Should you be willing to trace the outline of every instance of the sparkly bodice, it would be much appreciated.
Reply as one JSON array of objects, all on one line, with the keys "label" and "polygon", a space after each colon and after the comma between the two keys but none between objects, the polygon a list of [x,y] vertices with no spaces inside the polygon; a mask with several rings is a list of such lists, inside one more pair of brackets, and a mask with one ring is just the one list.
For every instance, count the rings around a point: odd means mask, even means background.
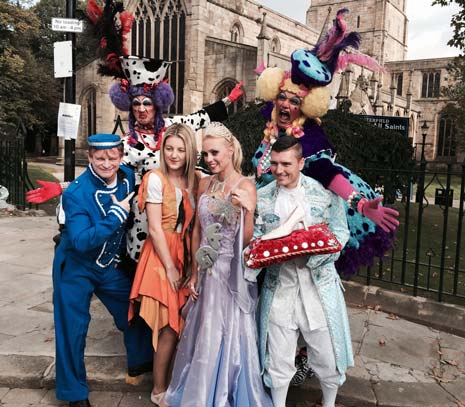
[{"label": "sparkly bodice", "polygon": [[229,193],[225,198],[219,198],[203,193],[200,198],[198,208],[198,214],[202,231],[201,246],[208,245],[204,232],[208,226],[214,223],[218,223],[222,225],[221,232],[222,238],[220,242],[220,247],[219,254],[228,254],[233,255],[233,249],[235,236],[239,227],[240,217],[240,207],[232,204]]}]

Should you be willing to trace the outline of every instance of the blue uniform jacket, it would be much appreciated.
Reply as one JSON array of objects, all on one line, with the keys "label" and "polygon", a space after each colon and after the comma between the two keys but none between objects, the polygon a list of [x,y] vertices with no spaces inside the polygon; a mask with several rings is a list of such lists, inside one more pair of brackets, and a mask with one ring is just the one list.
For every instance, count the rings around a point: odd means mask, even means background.
[{"label": "blue uniform jacket", "polygon": [[80,176],[72,182],[62,195],[62,203],[66,216],[65,227],[55,256],[54,267],[61,267],[68,255],[83,266],[96,270],[105,269],[119,260],[120,255],[125,247],[126,221],[129,214],[121,206],[113,204],[110,194],[114,195],[119,202],[134,190],[134,172],[126,166],[121,166],[118,172],[118,180],[116,186],[111,188],[107,187],[106,182],[94,172],[90,164],[88,169]]}]

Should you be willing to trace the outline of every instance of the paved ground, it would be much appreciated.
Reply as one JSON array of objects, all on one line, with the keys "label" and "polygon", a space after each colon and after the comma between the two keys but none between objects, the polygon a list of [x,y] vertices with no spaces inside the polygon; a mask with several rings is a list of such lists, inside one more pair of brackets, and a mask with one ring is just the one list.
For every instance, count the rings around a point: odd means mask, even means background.
[{"label": "paved ground", "polygon": [[[51,266],[53,254],[52,236],[56,233],[55,217],[17,217],[7,216],[0,219],[0,405],[10,407],[60,405],[53,397],[54,377],[54,332],[52,312]],[[349,308],[354,350],[356,355],[356,367],[348,371],[348,380],[340,391],[340,402],[347,407],[381,406],[390,407],[422,406],[427,407],[462,407],[465,402],[465,339],[399,318],[376,309],[355,307]],[[118,406],[149,406],[150,376],[138,389],[124,384],[125,364],[121,333],[116,330],[107,312],[96,299],[92,304],[92,318],[86,349],[88,375],[95,407]],[[288,397],[289,406],[298,407],[311,406],[319,397],[316,380],[312,379],[299,388],[293,388]]]}]

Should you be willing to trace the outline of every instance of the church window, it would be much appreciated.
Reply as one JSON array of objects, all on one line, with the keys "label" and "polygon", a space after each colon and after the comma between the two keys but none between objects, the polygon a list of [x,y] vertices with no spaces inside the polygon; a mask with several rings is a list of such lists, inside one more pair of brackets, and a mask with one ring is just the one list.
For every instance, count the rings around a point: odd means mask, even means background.
[{"label": "church window", "polygon": [[[237,84],[233,79],[227,79],[216,86],[215,94],[216,92],[216,100],[221,100],[227,96]],[[227,107],[228,115],[231,115],[237,112],[244,104],[245,98],[245,94],[243,94],[241,98],[232,103]]]},{"label": "church window", "polygon": [[359,16],[357,16],[357,28],[360,28],[361,17]]},{"label": "church window", "polygon": [[274,37],[271,43],[271,51],[275,53],[279,53],[281,48],[280,42],[278,38],[276,37]]},{"label": "church window", "polygon": [[241,40],[241,27],[239,23],[235,23],[232,27],[230,33],[231,31],[231,41],[234,42],[239,43]]},{"label": "church window", "polygon": [[82,107],[82,128],[86,137],[96,134],[96,90],[94,87],[90,87],[83,93],[81,105]]},{"label": "church window", "polygon": [[169,113],[176,114],[182,113],[184,80],[185,70],[185,45],[186,11],[181,0],[140,0],[137,4],[136,10],[134,11],[135,19],[131,34],[131,54],[151,58],[167,60],[173,62],[167,72],[167,77],[175,95],[175,101],[171,107]]},{"label": "church window", "polygon": [[443,114],[440,118],[438,132],[437,155],[439,157],[452,157],[456,155],[456,135],[455,120],[447,114]]},{"label": "church window", "polygon": [[396,87],[396,93],[398,96],[402,96],[403,88],[403,73],[396,73],[394,74],[393,75],[392,82]]},{"label": "church window", "polygon": [[424,72],[422,79],[422,89],[421,98],[435,98],[440,96],[440,72]]}]

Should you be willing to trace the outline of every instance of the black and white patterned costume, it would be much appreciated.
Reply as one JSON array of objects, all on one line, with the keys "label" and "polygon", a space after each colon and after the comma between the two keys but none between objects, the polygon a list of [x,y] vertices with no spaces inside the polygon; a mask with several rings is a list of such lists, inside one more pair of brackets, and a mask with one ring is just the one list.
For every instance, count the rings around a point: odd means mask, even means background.
[{"label": "black and white patterned costume", "polygon": [[[123,160],[124,164],[129,166],[134,169],[135,177],[136,193],[145,173],[153,169],[159,168],[160,156],[159,150],[163,134],[163,130],[156,136],[152,130],[144,130],[136,125],[134,129],[140,139],[134,141],[128,133],[124,135],[124,156]],[[183,123],[188,125],[195,131],[206,127],[213,121],[224,121],[227,117],[227,111],[224,101],[219,101],[187,116],[175,116],[164,119],[166,128],[175,123]],[[131,211],[133,214],[133,222],[129,222],[128,226],[127,245],[127,251],[130,258],[137,262],[143,245],[148,233],[148,225],[146,213],[139,211],[138,205],[137,192],[132,204]]]}]

